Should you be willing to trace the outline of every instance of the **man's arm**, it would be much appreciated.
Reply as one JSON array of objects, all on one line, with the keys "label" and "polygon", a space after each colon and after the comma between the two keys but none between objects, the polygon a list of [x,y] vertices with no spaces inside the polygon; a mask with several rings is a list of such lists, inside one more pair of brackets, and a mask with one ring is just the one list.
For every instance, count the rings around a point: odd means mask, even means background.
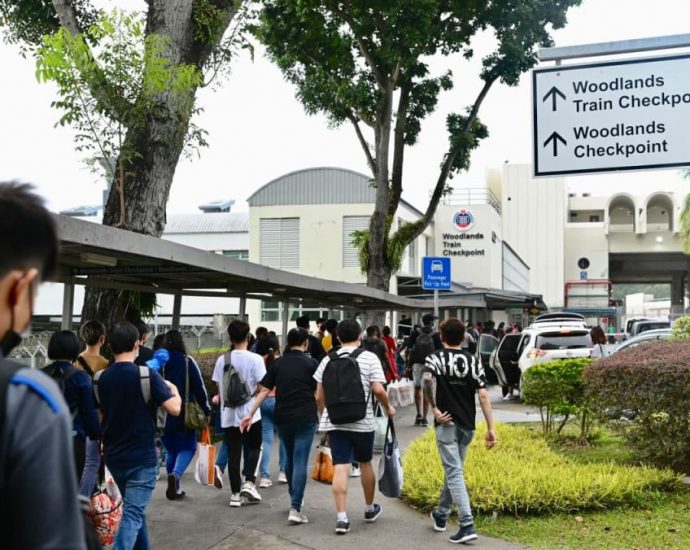
[{"label": "man's arm", "polygon": [[478,392],[480,405],[487,424],[486,445],[489,450],[496,445],[497,439],[493,423],[492,410],[488,391],[485,387],[478,390]]},{"label": "man's arm", "polygon": [[263,387],[260,383],[257,387],[257,392],[256,397],[252,406],[250,410],[240,422],[240,431],[242,432],[246,431],[251,428],[253,418],[259,408],[265,399],[268,395],[270,393],[271,389]]},{"label": "man's arm", "polygon": [[427,401],[432,409],[432,412],[436,420],[439,424],[448,424],[453,421],[452,417],[449,413],[441,411],[437,408],[435,397],[436,395],[436,379],[433,373],[427,370],[423,372],[422,381],[423,392]]},{"label": "man's arm", "polygon": [[325,400],[324,396],[322,383],[318,382],[315,397],[319,413],[322,414],[324,410],[325,406]]},{"label": "man's arm", "polygon": [[373,382],[371,387],[373,392],[377,399],[386,410],[389,417],[395,416],[396,411],[394,407],[389,403],[386,390],[380,382]]},{"label": "man's arm", "polygon": [[165,409],[167,413],[173,416],[179,416],[181,412],[181,398],[178,390],[176,386],[167,380],[164,382],[173,395],[172,397],[162,403],[162,407]]}]

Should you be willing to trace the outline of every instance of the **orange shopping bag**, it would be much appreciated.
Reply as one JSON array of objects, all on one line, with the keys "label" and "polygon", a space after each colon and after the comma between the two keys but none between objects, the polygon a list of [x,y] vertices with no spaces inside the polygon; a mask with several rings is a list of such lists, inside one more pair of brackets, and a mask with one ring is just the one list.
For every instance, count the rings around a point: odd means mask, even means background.
[{"label": "orange shopping bag", "polygon": [[215,469],[215,447],[211,441],[210,433],[207,426],[201,433],[201,439],[198,443],[197,448],[197,460],[195,470],[195,480],[202,485],[214,485]]}]

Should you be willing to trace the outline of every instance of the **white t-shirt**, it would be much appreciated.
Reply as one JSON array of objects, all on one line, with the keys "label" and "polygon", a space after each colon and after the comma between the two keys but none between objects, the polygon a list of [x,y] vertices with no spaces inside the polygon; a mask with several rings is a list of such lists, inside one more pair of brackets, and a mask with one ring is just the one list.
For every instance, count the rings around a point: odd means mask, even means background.
[{"label": "white t-shirt", "polygon": [[[252,395],[256,392],[257,386],[266,374],[266,370],[263,358],[257,354],[244,350],[232,350],[231,355],[231,362],[242,378],[247,384]],[[224,407],[223,377],[225,365],[224,354],[217,359],[213,374],[212,380],[218,384],[220,389],[221,424],[222,428],[239,427],[241,421],[249,412],[255,401],[253,396],[246,404],[235,408]],[[254,423],[262,419],[258,408],[251,423]]]},{"label": "white t-shirt", "polygon": [[[374,414],[371,397],[371,387],[374,382],[386,383],[385,377],[381,363],[377,356],[373,353],[368,351],[363,351],[356,359],[360,369],[361,378],[367,404],[366,414],[365,418],[352,423],[333,425],[330,421],[327,410],[324,410],[319,427],[319,431],[330,431],[337,430],[357,432],[370,432],[375,430]],[[327,355],[322,361],[314,375],[314,379],[319,383],[322,383],[324,370],[330,360]],[[348,355],[357,348],[346,348],[340,348],[337,352],[339,356]]]}]

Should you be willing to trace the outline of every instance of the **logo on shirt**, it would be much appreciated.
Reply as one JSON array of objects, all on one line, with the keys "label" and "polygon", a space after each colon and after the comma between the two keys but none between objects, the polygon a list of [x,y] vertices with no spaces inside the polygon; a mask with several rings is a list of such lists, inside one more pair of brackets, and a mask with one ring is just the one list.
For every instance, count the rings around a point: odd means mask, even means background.
[{"label": "logo on shirt", "polygon": [[469,210],[462,209],[454,214],[453,221],[455,228],[460,231],[466,231],[472,228],[474,224],[474,218],[472,214]]}]

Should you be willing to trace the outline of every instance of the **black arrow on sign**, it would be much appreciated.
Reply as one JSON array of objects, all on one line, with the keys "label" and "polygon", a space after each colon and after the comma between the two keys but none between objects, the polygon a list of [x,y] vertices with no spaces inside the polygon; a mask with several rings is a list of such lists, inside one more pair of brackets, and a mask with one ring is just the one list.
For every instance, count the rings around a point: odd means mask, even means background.
[{"label": "black arrow on sign", "polygon": [[558,157],[558,141],[562,142],[564,146],[567,145],[567,142],[558,132],[554,131],[549,138],[545,141],[543,147],[547,147],[550,142],[553,142],[553,155]]},{"label": "black arrow on sign", "polygon": [[557,96],[560,96],[565,101],[566,97],[555,85],[547,93],[543,98],[544,103],[550,96],[552,99],[552,110],[557,112]]}]

